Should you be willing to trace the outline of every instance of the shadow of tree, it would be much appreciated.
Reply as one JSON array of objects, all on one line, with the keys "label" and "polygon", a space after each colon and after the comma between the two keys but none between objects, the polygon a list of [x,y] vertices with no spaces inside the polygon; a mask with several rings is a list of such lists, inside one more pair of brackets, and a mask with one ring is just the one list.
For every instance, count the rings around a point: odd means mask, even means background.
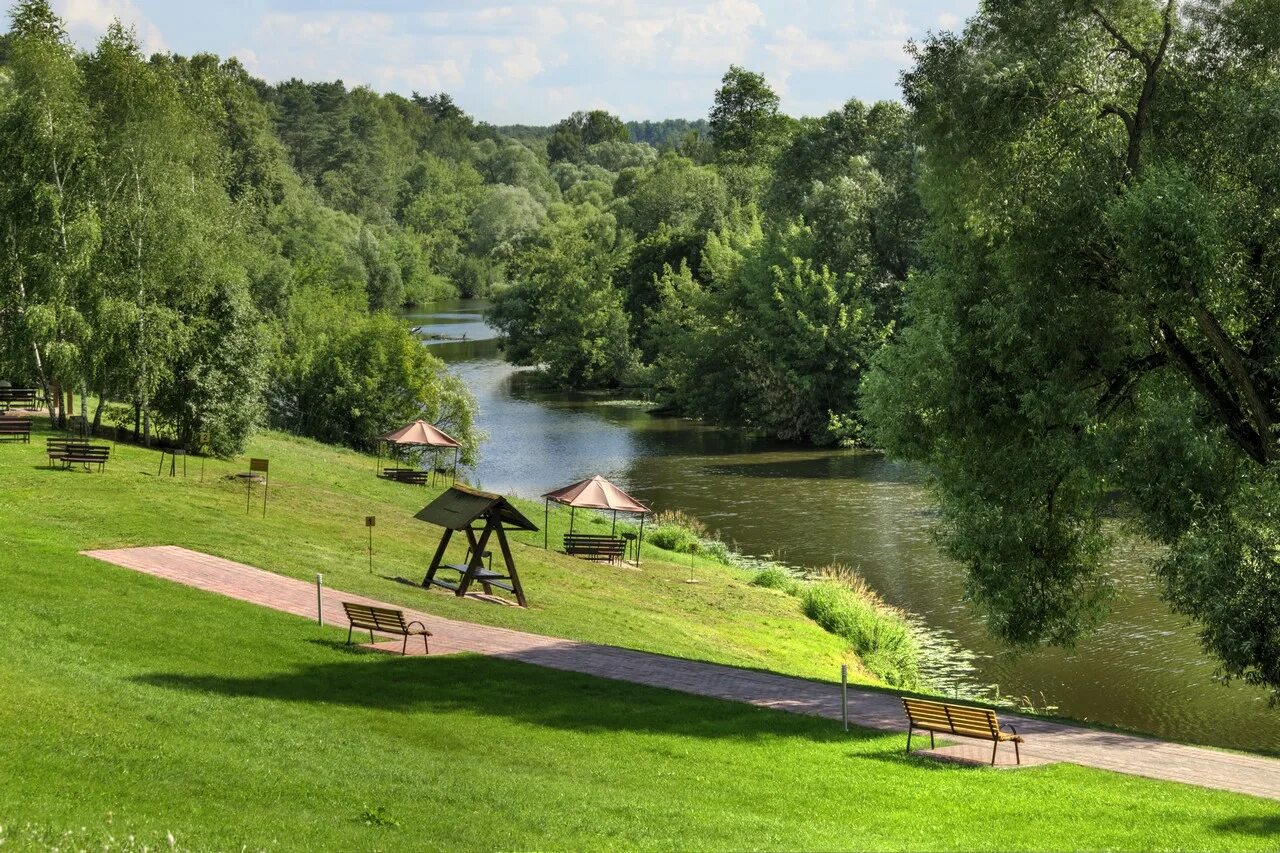
[{"label": "shadow of tree", "polygon": [[1271,837],[1280,840],[1280,812],[1268,815],[1242,815],[1229,818],[1216,823],[1214,828],[1223,831]]},{"label": "shadow of tree", "polygon": [[261,676],[241,677],[215,674],[153,673],[133,677],[133,681],[166,689],[235,697],[313,704],[334,704],[395,712],[462,713],[508,719],[554,729],[582,732],[633,732],[670,734],[709,739],[750,739],[792,737],[828,742],[878,739],[886,735],[866,730],[841,731],[838,723],[736,703],[545,668],[514,661],[464,654],[437,657],[400,658],[367,651],[356,658],[306,666],[290,671]]}]

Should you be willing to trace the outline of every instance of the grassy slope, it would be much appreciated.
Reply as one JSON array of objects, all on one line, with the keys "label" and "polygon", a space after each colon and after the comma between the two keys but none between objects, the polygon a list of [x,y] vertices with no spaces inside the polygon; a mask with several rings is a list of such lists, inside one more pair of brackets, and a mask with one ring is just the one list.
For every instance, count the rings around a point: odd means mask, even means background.
[{"label": "grassy slope", "polygon": [[[157,481],[142,472],[147,455],[125,450],[107,477],[32,470],[27,449],[0,446],[0,545],[7,554],[0,624],[6,664],[0,668],[0,736],[7,784],[0,785],[0,835],[7,847],[162,846],[171,832],[181,847],[367,849],[596,847],[947,849],[1269,849],[1279,828],[1274,803],[1071,767],[1043,768],[1010,773],[943,766],[901,756],[902,736],[850,733],[821,721],[483,658],[398,659],[343,649],[340,631],[80,558],[74,551],[90,545],[178,542],[297,574],[319,568],[342,583],[459,615],[607,639],[612,629],[632,644],[696,648],[705,657],[753,659],[753,642],[772,649],[775,635],[806,630],[783,597],[766,597],[743,617],[715,609],[704,595],[728,576],[692,588],[656,580],[672,569],[623,574],[633,595],[651,584],[650,605],[684,608],[653,617],[665,626],[718,614],[723,649],[706,649],[704,640],[628,617],[622,593],[552,592],[554,579],[605,577],[606,569],[525,559],[536,610],[529,613],[430,596],[359,573],[360,515],[421,503],[420,492],[355,478],[358,508],[317,484],[345,487],[360,459],[269,437],[260,449],[278,459],[311,460],[305,473],[278,467],[277,511],[268,522],[246,520],[233,487]],[[421,559],[422,525],[400,524],[405,571]],[[806,642],[820,650],[823,634],[760,661],[783,667],[804,663]],[[317,513],[326,505],[353,524],[284,519],[287,506]],[[399,825],[368,825],[366,808]],[[397,527],[388,516],[377,529],[389,542]],[[577,616],[554,611],[577,603]]]},{"label": "grassy slope", "polygon": [[[542,549],[542,533],[515,535],[513,550],[531,608],[502,607],[394,582],[395,575],[421,582],[442,531],[411,516],[440,491],[377,480],[370,457],[275,433],[256,438],[249,452],[272,460],[272,481],[267,518],[261,518],[260,489],[251,515],[245,513],[245,487],[227,476],[246,469],[247,462],[208,461],[203,485],[199,482],[200,460],[190,460],[187,479],[156,476],[159,454],[120,444],[103,475],[45,470],[43,434],[30,445],[0,446],[0,496],[21,511],[10,527],[60,530],[56,541],[69,552],[91,548],[164,544],[180,545],[311,581],[319,571],[329,586],[457,618],[576,639],[604,642],[679,656],[832,679],[847,658],[845,644],[802,617],[794,599],[746,585],[740,572],[702,559],[697,562],[698,584],[688,584],[688,558],[676,565],[660,559],[664,553],[646,547],[642,570],[597,565]],[[368,573],[366,515],[376,515],[374,574]],[[568,513],[552,513],[549,538],[554,544],[568,527]],[[541,528],[543,504],[521,501],[520,506]],[[462,562],[466,541],[458,535],[449,555],[452,562]],[[608,532],[607,523],[595,517],[593,531]],[[856,679],[870,681],[855,665]]]}]

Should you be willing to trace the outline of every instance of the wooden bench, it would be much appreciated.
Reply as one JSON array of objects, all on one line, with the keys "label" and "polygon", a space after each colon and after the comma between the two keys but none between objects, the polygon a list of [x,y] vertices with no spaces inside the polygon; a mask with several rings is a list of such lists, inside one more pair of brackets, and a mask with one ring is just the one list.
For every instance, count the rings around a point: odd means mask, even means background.
[{"label": "wooden bench", "polygon": [[566,554],[594,561],[605,561],[612,563],[625,556],[626,544],[625,540],[609,536],[578,534],[564,534],[564,549]]},{"label": "wooden bench", "polygon": [[35,407],[39,395],[35,389],[21,388],[12,388],[0,387],[0,410],[6,411],[11,408],[30,409]]},{"label": "wooden bench", "polygon": [[383,470],[383,476],[388,479],[400,482],[408,483],[416,485],[426,485],[431,477],[431,473],[420,469],[404,468],[389,468]]},{"label": "wooden bench", "polygon": [[371,643],[375,640],[374,631],[403,636],[402,656],[407,653],[407,641],[410,636],[422,636],[424,641],[424,651],[429,654],[429,643],[428,638],[432,635],[420,621],[405,622],[403,611],[375,606],[348,602],[341,603],[349,621],[348,645],[352,640],[352,633],[356,627],[370,631]]},{"label": "wooden bench", "polygon": [[32,420],[23,418],[0,417],[0,441],[29,443],[32,426]]},{"label": "wooden bench", "polygon": [[910,754],[912,733],[916,730],[928,731],[930,735],[930,748],[934,747],[934,734],[938,733],[992,741],[993,747],[991,765],[995,765],[997,748],[1002,741],[1014,743],[1017,763],[1020,764],[1019,744],[1025,741],[1011,724],[1008,732],[1003,731],[994,711],[981,708],[953,705],[948,703],[903,697],[904,708],[909,721],[909,728],[906,752]]},{"label": "wooden bench", "polygon": [[110,448],[104,445],[93,445],[82,440],[49,438],[47,442],[47,452],[51,468],[55,461],[62,463],[65,468],[69,468],[72,464],[82,464],[87,469],[96,464],[102,471],[110,455]]}]

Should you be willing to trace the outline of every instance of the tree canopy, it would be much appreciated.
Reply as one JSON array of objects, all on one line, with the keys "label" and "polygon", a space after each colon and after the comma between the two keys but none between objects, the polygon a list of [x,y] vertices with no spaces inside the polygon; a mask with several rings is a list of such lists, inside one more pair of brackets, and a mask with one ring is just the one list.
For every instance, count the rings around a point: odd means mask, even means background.
[{"label": "tree canopy", "polygon": [[928,464],[943,512],[942,543],[969,568],[970,591],[998,635],[1015,644],[1070,644],[1100,618],[1113,585],[1101,566],[1120,528],[1163,545],[1155,570],[1173,607],[1198,621],[1203,642],[1229,676],[1280,689],[1280,488],[1275,425],[1280,417],[1280,237],[1277,198],[1280,33],[1258,3],[1114,0],[1103,3],[989,3],[961,34],[938,35],[919,46],[904,85],[928,155],[922,191],[929,212],[925,268],[908,291],[909,328],[881,354],[868,384],[867,412],[881,442],[893,453]]}]

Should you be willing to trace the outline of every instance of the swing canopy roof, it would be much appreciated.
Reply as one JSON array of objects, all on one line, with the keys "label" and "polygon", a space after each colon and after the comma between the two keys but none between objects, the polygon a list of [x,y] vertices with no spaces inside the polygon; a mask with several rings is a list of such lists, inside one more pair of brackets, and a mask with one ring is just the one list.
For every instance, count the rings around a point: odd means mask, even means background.
[{"label": "swing canopy roof", "polygon": [[573,507],[588,508],[609,511],[648,514],[651,510],[605,478],[597,475],[590,478],[544,494],[545,499]]},{"label": "swing canopy roof", "polygon": [[461,448],[462,444],[438,428],[424,421],[419,419],[398,429],[379,436],[379,440],[387,443],[405,446],[418,446],[452,448]]},{"label": "swing canopy roof", "polygon": [[503,496],[476,490],[461,485],[454,485],[417,513],[414,517],[419,520],[441,526],[451,530],[465,530],[477,519],[483,518],[487,520],[497,519],[505,529],[536,531],[540,529],[526,518]]}]

